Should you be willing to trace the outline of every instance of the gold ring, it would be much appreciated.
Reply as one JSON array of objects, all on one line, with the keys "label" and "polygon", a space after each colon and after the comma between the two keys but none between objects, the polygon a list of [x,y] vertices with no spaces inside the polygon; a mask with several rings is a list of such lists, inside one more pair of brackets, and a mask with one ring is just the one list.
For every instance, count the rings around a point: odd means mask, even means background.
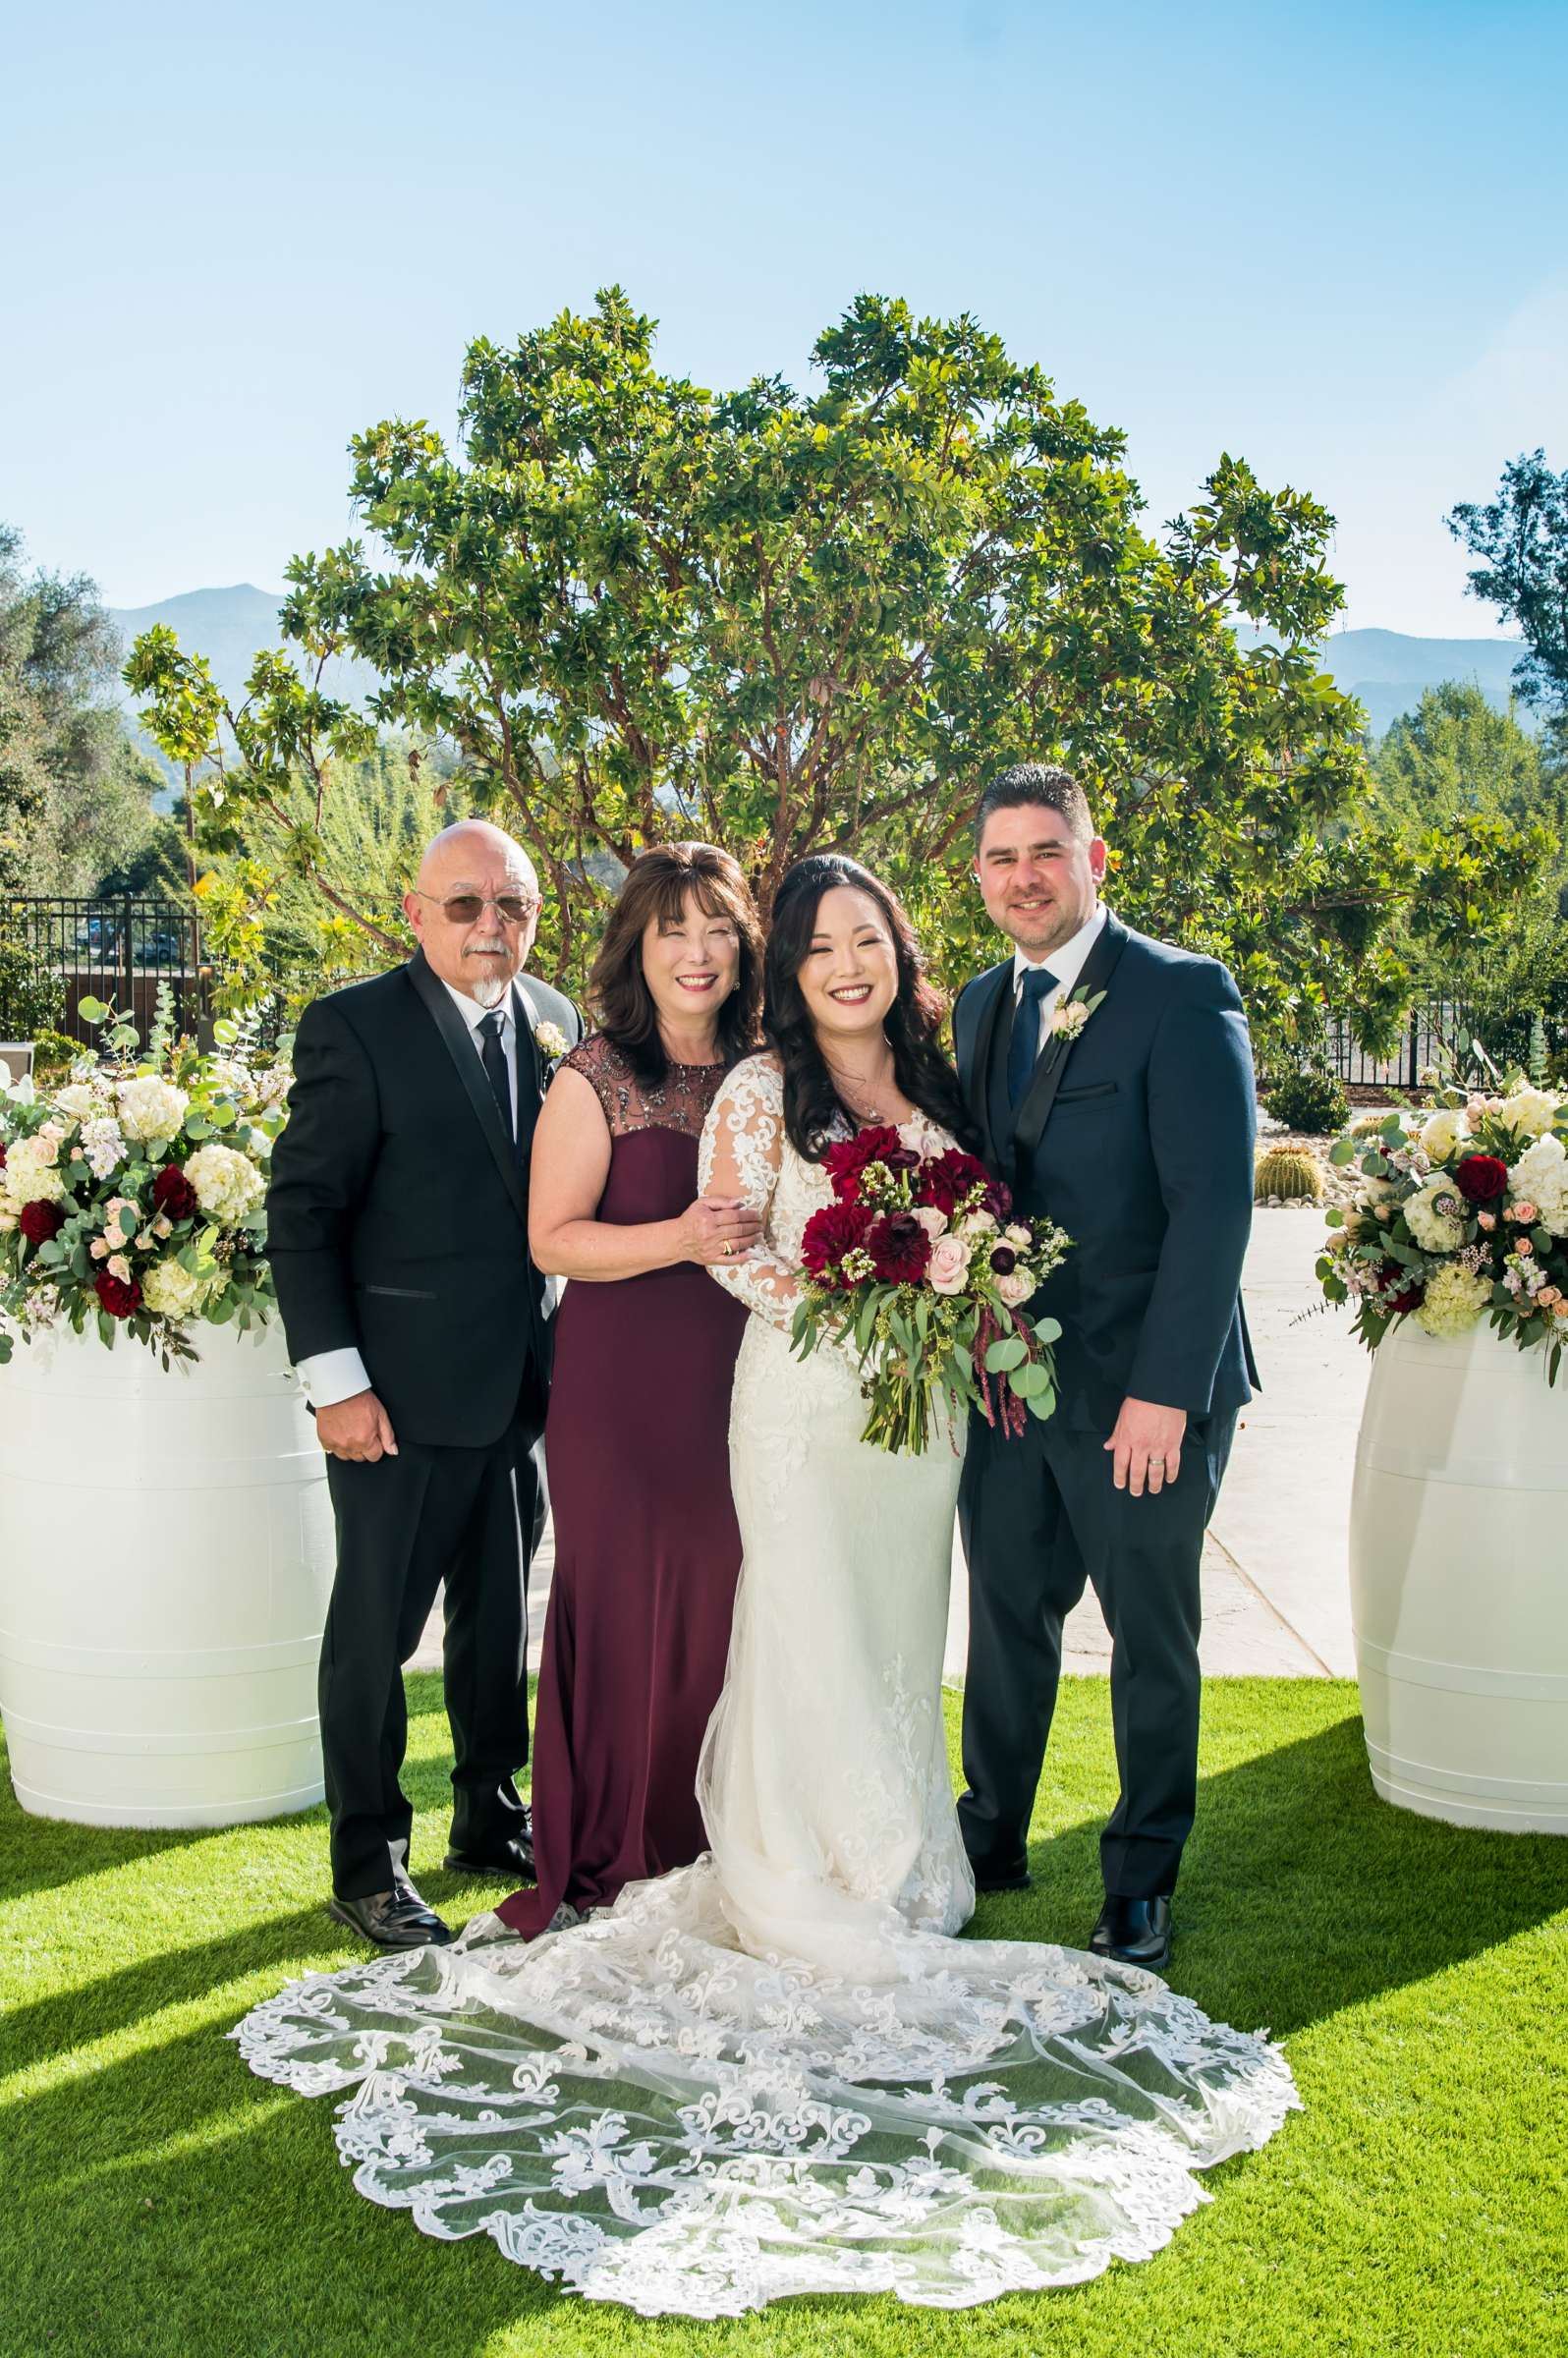
[{"label": "gold ring", "polygon": [[735,1248],[732,1241],[726,1241],[722,1247],[722,1252],[725,1257],[732,1257]]}]

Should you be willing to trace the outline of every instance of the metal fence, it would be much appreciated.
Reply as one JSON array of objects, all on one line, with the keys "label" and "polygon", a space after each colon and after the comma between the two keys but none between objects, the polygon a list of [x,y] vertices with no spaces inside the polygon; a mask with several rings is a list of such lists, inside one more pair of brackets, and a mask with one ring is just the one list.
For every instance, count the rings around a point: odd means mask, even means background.
[{"label": "metal fence", "polygon": [[1431,998],[1413,1007],[1403,1034],[1390,1055],[1374,1055],[1360,1043],[1349,1019],[1333,1018],[1327,1026],[1326,1051],[1329,1070],[1347,1087],[1417,1089],[1421,1072],[1436,1062],[1442,1045],[1452,1047],[1457,1033],[1465,1023],[1465,1011],[1457,1001]]},{"label": "metal fence", "polygon": [[[88,1045],[94,1040],[94,1028],[80,1015],[81,1001],[100,998],[132,1017],[143,1035],[151,1020],[160,983],[170,986],[177,1026],[194,1033],[209,1011],[211,976],[203,960],[199,922],[189,906],[174,901],[126,898],[100,899],[26,896],[7,902],[0,916],[12,940],[20,936],[28,964],[58,976],[64,990],[63,1033]],[[0,1037],[9,1037],[19,1019],[0,981]]]}]

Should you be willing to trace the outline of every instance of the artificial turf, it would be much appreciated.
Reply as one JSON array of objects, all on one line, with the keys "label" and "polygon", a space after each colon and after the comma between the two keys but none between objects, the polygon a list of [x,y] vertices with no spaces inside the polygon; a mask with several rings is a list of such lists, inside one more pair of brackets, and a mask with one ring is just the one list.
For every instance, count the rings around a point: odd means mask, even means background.
[{"label": "artificial turf", "polygon": [[[1353,1687],[1260,1678],[1207,1683],[1200,1817],[1183,1875],[1172,1981],[1214,2014],[1283,2038],[1306,2105],[1268,2148],[1209,2174],[1213,2196],[1155,2260],[1076,2288],[955,2314],[908,2309],[889,2299],[801,2299],[738,2323],[650,2322],[565,2296],[504,2260],[486,2237],[441,2245],[358,2196],[331,2144],[329,2100],[306,2101],[252,2078],[222,2032],[286,1978],[361,1954],[324,1915],[324,1814],[215,1833],[120,1833],[30,1820],[0,1798],[0,2352],[108,2358],[571,2358],[621,2350],[766,2358],[984,2350],[998,2358],[1562,2358],[1568,2330],[1568,1841],[1448,1828],[1385,1807],[1371,1792]],[[1104,1681],[1066,1681],[1036,1822],[1033,1891],[980,1903],[978,1933],[1084,1942],[1095,1912],[1097,1825],[1115,1791]],[[410,1679],[416,1875],[426,1894],[456,1920],[498,1894],[428,1870],[444,1851],[447,1737],[436,1677]]]}]

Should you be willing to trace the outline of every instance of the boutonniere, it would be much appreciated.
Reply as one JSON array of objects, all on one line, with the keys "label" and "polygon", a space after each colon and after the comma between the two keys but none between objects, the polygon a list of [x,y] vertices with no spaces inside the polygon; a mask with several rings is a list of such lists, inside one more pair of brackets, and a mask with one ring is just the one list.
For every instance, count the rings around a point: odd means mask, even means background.
[{"label": "boutonniere", "polygon": [[1076,990],[1054,1005],[1049,1020],[1049,1031],[1054,1038],[1068,1043],[1077,1039],[1105,997],[1105,991],[1101,990],[1088,997]]},{"label": "boutonniere", "polygon": [[534,1025],[533,1036],[542,1058],[552,1063],[557,1062],[568,1053],[570,1044],[560,1027],[551,1022],[545,1021]]}]

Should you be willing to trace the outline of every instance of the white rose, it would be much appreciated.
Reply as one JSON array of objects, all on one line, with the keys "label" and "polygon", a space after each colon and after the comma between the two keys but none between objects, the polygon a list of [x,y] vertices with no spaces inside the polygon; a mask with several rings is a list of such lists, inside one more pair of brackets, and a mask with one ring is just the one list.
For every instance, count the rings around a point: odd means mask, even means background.
[{"label": "white rose", "polygon": [[70,1114],[78,1121],[85,1120],[104,1110],[105,1101],[98,1092],[85,1083],[72,1083],[56,1092],[53,1101],[57,1108]]},{"label": "white rose", "polygon": [[1027,1270],[1016,1268],[995,1276],[995,1290],[1000,1300],[1010,1308],[1017,1308],[1029,1299],[1035,1289],[1036,1281]]},{"label": "white rose", "polygon": [[1440,1108],[1429,1116],[1420,1133],[1420,1146],[1433,1162],[1443,1162],[1451,1158],[1466,1131],[1464,1112],[1459,1108]]},{"label": "white rose", "polygon": [[1496,1118],[1519,1136],[1538,1136],[1550,1131],[1555,1113],[1562,1100],[1557,1095],[1527,1088],[1511,1095],[1498,1109]]},{"label": "white rose", "polygon": [[996,1231],[997,1221],[989,1210],[981,1208],[969,1213],[961,1222],[959,1233],[967,1237],[977,1237]]},{"label": "white rose", "polygon": [[215,1144],[202,1146],[185,1162],[185,1174],[195,1191],[201,1209],[221,1225],[236,1225],[260,1204],[266,1188],[261,1174],[246,1155],[236,1150]]},{"label": "white rose", "polygon": [[1033,1240],[1030,1229],[1022,1224],[1012,1223],[1004,1231],[1004,1241],[1018,1251],[1027,1251],[1031,1247]]},{"label": "white rose", "polygon": [[175,1318],[188,1318],[197,1313],[207,1289],[203,1281],[183,1267],[176,1258],[171,1257],[157,1263],[143,1278],[143,1300],[146,1308],[155,1314]]},{"label": "white rose", "polygon": [[179,1134],[189,1103],[189,1095],[156,1076],[141,1076],[119,1084],[117,1092],[120,1123],[127,1136],[140,1141],[170,1140]]}]

